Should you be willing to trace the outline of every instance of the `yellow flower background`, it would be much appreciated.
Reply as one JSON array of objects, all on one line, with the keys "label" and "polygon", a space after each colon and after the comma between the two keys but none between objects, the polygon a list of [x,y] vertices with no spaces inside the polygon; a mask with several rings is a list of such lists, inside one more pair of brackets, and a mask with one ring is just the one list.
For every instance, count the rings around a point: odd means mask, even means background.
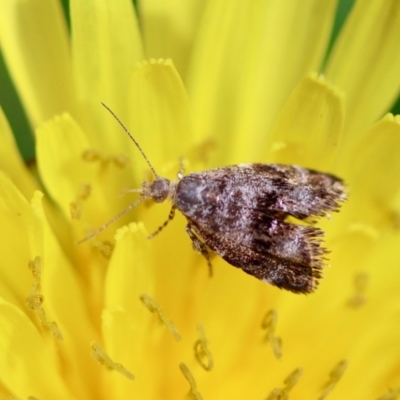
[{"label": "yellow flower background", "polygon": [[[400,1],[356,0],[329,53],[328,49],[337,6],[337,1],[142,0],[136,11],[129,0],[69,0],[69,27],[59,2],[51,0],[6,0],[0,3],[0,44],[8,70],[17,90],[36,140],[35,162],[26,166],[20,156],[4,112],[0,117],[0,212],[2,253],[0,259],[0,399],[252,399],[397,399],[400,394],[400,281],[399,246],[400,118],[387,113],[398,96],[400,84]],[[142,204],[84,244],[75,243],[112,218],[138,197],[125,191],[153,178],[142,156],[101,102],[111,107],[140,143],[159,175],[175,179],[181,155],[187,172],[238,163],[273,162],[296,164],[336,174],[346,181],[350,195],[341,212],[318,224],[326,231],[326,246],[332,252],[318,290],[309,296],[297,295],[268,286],[215,257],[211,279],[205,260],[194,251],[184,230],[185,218],[179,214],[154,240],[146,240],[168,217],[169,205]]]}]

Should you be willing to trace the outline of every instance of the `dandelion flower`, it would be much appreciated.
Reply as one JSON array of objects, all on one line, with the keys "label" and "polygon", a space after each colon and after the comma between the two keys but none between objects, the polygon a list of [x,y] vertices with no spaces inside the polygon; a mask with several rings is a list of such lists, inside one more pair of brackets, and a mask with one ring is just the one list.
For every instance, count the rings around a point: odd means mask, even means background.
[{"label": "dandelion flower", "polygon": [[[199,2],[142,0],[136,13],[129,0],[70,0],[70,31],[58,1],[16,0],[0,4],[0,33],[2,53],[36,139],[36,166],[28,168],[22,161],[4,113],[0,115],[0,199],[2,255],[0,259],[0,399],[177,399],[181,398],[208,399],[395,399],[400,395],[397,317],[400,274],[398,259],[400,118],[387,113],[398,95],[400,84],[400,2],[357,1],[327,56],[337,3],[333,1],[286,2],[221,0]],[[184,230],[185,220],[180,214],[152,241],[146,238],[168,218],[169,205],[144,202],[93,238],[79,245],[75,243],[110,219],[138,197],[128,191],[153,177],[141,154],[100,103],[108,104],[131,131],[160,175],[174,179],[182,156],[187,173],[230,164],[258,162],[295,164],[336,174],[346,181],[351,195],[342,212],[321,223],[331,255],[318,290],[309,296],[296,295],[264,284],[217,257],[213,259],[214,276],[210,278],[205,260],[193,250]]]}]

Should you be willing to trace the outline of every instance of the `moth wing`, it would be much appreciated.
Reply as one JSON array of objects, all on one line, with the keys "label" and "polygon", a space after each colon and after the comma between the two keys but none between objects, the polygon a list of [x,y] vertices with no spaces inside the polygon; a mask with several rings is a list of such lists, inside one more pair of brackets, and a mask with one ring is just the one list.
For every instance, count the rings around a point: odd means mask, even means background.
[{"label": "moth wing", "polygon": [[320,229],[310,226],[302,226],[289,223],[271,217],[265,220],[255,229],[250,225],[234,231],[221,233],[211,231],[205,226],[192,225],[198,236],[202,238],[206,245],[230,264],[242,269],[247,273],[259,279],[281,288],[297,293],[310,293],[316,289],[321,274],[321,270],[324,264],[324,255],[326,251],[321,245],[321,237],[323,233]]},{"label": "moth wing", "polygon": [[278,173],[281,174],[281,178],[272,178],[275,182],[275,186],[280,194],[278,204],[278,209],[289,214],[301,219],[307,218],[311,216],[324,216],[328,212],[333,212],[338,210],[341,202],[345,199],[345,191],[343,181],[335,176],[328,174],[295,166],[281,165],[272,165],[273,175]]},{"label": "moth wing", "polygon": [[235,187],[247,186],[253,188],[254,204],[255,209],[263,213],[267,212],[279,215],[286,214],[301,219],[324,216],[329,212],[338,211],[340,204],[346,197],[343,181],[336,176],[291,165],[271,164],[251,164],[240,166],[239,174],[236,167],[227,167]]}]

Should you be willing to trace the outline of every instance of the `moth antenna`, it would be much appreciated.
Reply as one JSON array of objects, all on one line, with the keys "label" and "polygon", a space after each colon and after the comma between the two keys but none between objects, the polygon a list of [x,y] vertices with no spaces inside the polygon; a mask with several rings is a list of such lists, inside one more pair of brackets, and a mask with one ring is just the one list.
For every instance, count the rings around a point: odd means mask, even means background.
[{"label": "moth antenna", "polygon": [[139,198],[134,202],[130,204],[118,214],[87,236],[77,242],[78,245],[96,236],[110,225],[119,219],[129,211],[146,199],[144,198]]},{"label": "moth antenna", "polygon": [[119,197],[121,197],[125,195],[125,194],[132,193],[139,193],[143,194],[143,190],[142,188],[140,189],[125,189],[123,190],[119,193]]},{"label": "moth antenna", "polygon": [[135,140],[133,136],[127,128],[117,116],[105,103],[101,102],[101,103],[111,114],[118,122],[126,133],[127,133],[130,138],[134,143],[144,158],[151,170],[153,174],[156,179],[159,177],[154,168],[147,157],[137,141]]}]

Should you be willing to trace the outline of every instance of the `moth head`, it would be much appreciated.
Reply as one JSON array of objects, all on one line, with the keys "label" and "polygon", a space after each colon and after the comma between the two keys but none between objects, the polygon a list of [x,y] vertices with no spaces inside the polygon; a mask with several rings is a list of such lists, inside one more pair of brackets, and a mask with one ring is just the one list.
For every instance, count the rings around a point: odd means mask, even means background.
[{"label": "moth head", "polygon": [[103,103],[101,104],[107,109],[120,125],[136,146],[151,170],[155,179],[152,183],[147,181],[143,182],[142,187],[138,189],[129,189],[122,192],[121,194],[132,193],[139,193],[141,197],[130,204],[118,214],[87,236],[76,243],[80,244],[94,237],[107,228],[111,224],[117,220],[145,200],[151,198],[155,203],[160,203],[173,196],[176,191],[176,184],[172,183],[167,179],[158,176],[154,168],[143,151],[139,144],[119,118],[116,115],[108,106]]},{"label": "moth head", "polygon": [[159,203],[163,202],[170,197],[172,186],[170,180],[161,177],[157,177],[152,183],[144,182],[143,187],[142,196],[146,198],[151,198],[154,202]]}]

